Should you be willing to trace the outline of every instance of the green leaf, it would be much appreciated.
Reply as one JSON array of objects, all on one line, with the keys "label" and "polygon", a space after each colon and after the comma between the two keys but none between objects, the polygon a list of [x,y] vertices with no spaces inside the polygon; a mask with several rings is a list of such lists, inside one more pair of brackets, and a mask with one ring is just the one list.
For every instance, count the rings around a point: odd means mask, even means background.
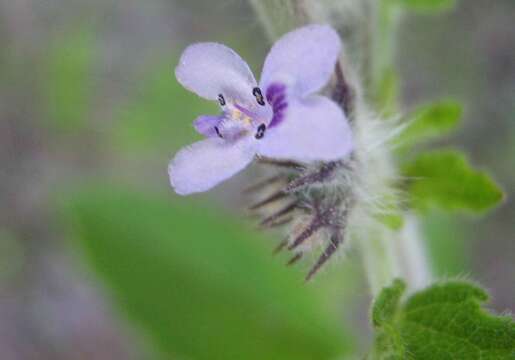
[{"label": "green leaf", "polygon": [[465,210],[478,212],[486,210],[498,204],[503,198],[503,193],[496,183],[484,172],[473,170],[463,154],[457,151],[449,150],[440,150],[421,154],[403,167],[403,175],[409,180],[408,189],[412,197],[412,204],[419,209],[424,210],[433,205],[449,210]]},{"label": "green leaf", "polygon": [[[385,299],[388,306],[387,317],[383,316],[379,322],[373,321],[377,333],[373,357],[377,359],[415,359],[419,360],[434,359],[515,359],[515,323],[510,316],[493,316],[480,306],[489,299],[485,291],[473,284],[462,281],[450,281],[437,284],[415,294],[401,305],[398,300],[403,289],[398,281],[391,287],[385,288],[374,305],[373,313],[383,314]],[[395,316],[390,315],[395,308]]]},{"label": "green leaf", "polygon": [[92,70],[94,63],[94,34],[87,29],[65,35],[64,38],[56,39],[55,44],[48,49],[48,57],[44,65],[41,82],[42,86],[42,98],[44,99],[49,123],[61,130],[76,130],[84,126],[91,108],[93,91]]},{"label": "green leaf", "polygon": [[392,0],[409,9],[422,12],[435,11],[439,11],[448,10],[454,8],[456,4],[456,0]]},{"label": "green leaf", "polygon": [[345,341],[339,320],[323,306],[323,301],[314,288],[303,284],[303,275],[270,256],[274,243],[269,243],[219,210],[210,210],[197,204],[190,198],[182,200],[175,197],[151,196],[108,188],[104,190],[93,190],[73,197],[68,206],[75,236],[86,253],[88,259],[113,292],[115,300],[128,315],[141,326],[170,358],[208,359],[333,359],[345,353]]},{"label": "green leaf", "polygon": [[458,103],[453,101],[447,100],[423,106],[417,109],[407,117],[406,121],[408,125],[399,136],[398,143],[401,149],[406,149],[416,144],[423,142],[448,134],[457,127],[462,116],[463,111],[462,106]]},{"label": "green leaf", "polygon": [[406,284],[401,279],[396,279],[390,287],[385,287],[377,297],[373,304],[372,311],[372,323],[376,330],[374,348],[372,354],[372,359],[398,359],[403,357],[405,353],[405,348],[399,333],[393,324],[397,316],[401,298],[406,288]]}]

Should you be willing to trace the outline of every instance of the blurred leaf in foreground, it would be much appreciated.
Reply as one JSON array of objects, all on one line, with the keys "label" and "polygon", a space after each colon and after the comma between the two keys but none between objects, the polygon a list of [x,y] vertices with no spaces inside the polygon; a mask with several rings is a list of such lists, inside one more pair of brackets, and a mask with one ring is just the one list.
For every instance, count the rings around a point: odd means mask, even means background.
[{"label": "blurred leaf in foreground", "polygon": [[515,359],[515,323],[510,316],[494,316],[482,309],[481,304],[489,299],[485,291],[473,284],[461,281],[450,281],[436,284],[411,296],[402,304],[400,300],[406,285],[397,279],[392,286],[384,289],[375,302],[372,310],[373,324],[376,330],[376,341],[372,359],[496,359]]},{"label": "blurred leaf in foreground", "polygon": [[312,288],[303,284],[301,275],[274,259],[264,239],[253,234],[226,215],[183,202],[174,197],[167,199],[111,189],[86,192],[73,198],[67,208],[71,216],[75,236],[86,252],[90,262],[114,292],[114,297],[125,312],[145,329],[166,354],[173,358],[212,359],[332,359],[344,353],[345,341],[341,327],[322,305],[321,299]]},{"label": "blurred leaf in foreground", "polygon": [[460,209],[472,211],[484,211],[498,204],[503,198],[503,193],[496,183],[485,173],[475,170],[471,167],[463,154],[457,151],[449,150],[427,152],[419,155],[403,167],[403,175],[410,181],[408,189],[413,199],[413,205],[420,209],[427,209],[431,204],[447,210],[455,210]]},{"label": "blurred leaf in foreground", "polygon": [[398,142],[401,149],[405,149],[413,145],[430,140],[449,133],[457,127],[462,116],[463,111],[462,107],[459,103],[449,100],[447,100],[423,106],[417,109],[407,117],[407,126],[399,137]]}]

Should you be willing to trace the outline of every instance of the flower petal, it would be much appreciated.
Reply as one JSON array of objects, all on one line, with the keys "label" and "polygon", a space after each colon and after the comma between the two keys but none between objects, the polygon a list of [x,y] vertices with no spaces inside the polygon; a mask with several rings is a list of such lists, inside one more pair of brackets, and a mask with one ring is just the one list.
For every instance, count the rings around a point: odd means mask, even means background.
[{"label": "flower petal", "polygon": [[247,137],[235,142],[231,143],[219,138],[209,138],[195,143],[179,151],[169,165],[168,169],[171,185],[179,195],[185,195],[193,193],[206,191],[237,173],[247,166],[252,160],[255,154],[255,145],[256,141],[251,137]]},{"label": "flower petal", "polygon": [[302,162],[321,161],[331,161],[341,159],[350,153],[353,149],[352,132],[345,115],[336,103],[323,96],[312,96],[305,101],[291,101],[285,113],[285,119],[274,128],[269,129],[259,144],[258,154],[269,158],[293,160]]},{"label": "flower petal", "polygon": [[341,47],[341,41],[335,30],[326,25],[308,25],[286,34],[274,44],[267,57],[264,64],[260,82],[261,88],[266,89],[272,82],[278,82],[288,84],[294,94],[301,96],[309,95],[323,87],[328,81],[334,69]]},{"label": "flower petal", "polygon": [[201,115],[195,119],[193,125],[196,131],[201,134],[207,137],[211,137],[218,136],[215,128],[219,125],[223,118],[223,116],[221,115],[214,116],[210,115]]},{"label": "flower petal", "polygon": [[256,85],[256,81],[248,65],[236,52],[222,44],[214,43],[197,43],[187,47],[184,51],[175,70],[175,74],[177,79],[184,87],[200,96],[210,100],[216,100],[219,94],[225,95],[228,91],[232,95],[236,95],[240,93],[247,93],[251,96],[252,90]]}]

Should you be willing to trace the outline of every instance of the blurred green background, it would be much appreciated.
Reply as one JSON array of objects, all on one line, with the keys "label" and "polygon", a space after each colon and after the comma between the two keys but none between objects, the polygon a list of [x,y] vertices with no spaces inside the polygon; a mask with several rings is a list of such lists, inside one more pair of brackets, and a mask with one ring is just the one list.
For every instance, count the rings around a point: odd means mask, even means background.
[{"label": "blurred green background", "polygon": [[[209,193],[181,199],[169,188],[166,168],[174,151],[198,138],[190,124],[197,115],[216,111],[214,106],[180,88],[172,72],[182,49],[193,41],[216,41],[226,43],[246,58],[257,74],[268,47],[262,31],[246,1],[98,0],[0,0],[0,347],[1,359],[341,359],[356,351],[363,353],[370,337],[367,322],[369,296],[357,255],[351,251],[332,263],[312,283],[305,285],[302,280],[309,263],[296,269],[283,267],[286,258],[270,256],[279,235],[258,233],[241,214],[242,200],[238,190],[252,180],[253,168]],[[515,5],[511,0],[463,0],[455,11],[437,16],[411,14],[403,20],[399,35],[397,61],[402,81],[402,96],[407,109],[431,100],[452,97],[465,103],[464,125],[456,135],[439,143],[461,146],[477,166],[491,172],[508,194],[505,204],[482,218],[434,214],[423,224],[435,272],[442,277],[458,276],[476,279],[491,291],[495,311],[515,310],[515,203],[510,195],[515,191]]]}]

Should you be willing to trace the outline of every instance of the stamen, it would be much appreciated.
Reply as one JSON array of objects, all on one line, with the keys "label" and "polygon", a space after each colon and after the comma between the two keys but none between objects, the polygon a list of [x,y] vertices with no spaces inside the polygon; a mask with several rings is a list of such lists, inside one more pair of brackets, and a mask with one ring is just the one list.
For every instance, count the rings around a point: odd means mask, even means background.
[{"label": "stamen", "polygon": [[255,97],[256,97],[256,102],[257,100],[258,104],[264,106],[265,104],[264,98],[260,89],[261,88],[255,87],[252,92]]},{"label": "stamen", "polygon": [[227,105],[226,104],[226,102],[224,96],[221,94],[218,95],[218,100],[221,106]]},{"label": "stamen", "polygon": [[234,107],[242,113],[248,117],[252,118],[256,115],[244,107],[238,104],[239,103],[234,103]]},{"label": "stamen", "polygon": [[257,129],[257,131],[255,137],[257,139],[259,139],[263,138],[266,129],[266,125],[261,123]]}]

